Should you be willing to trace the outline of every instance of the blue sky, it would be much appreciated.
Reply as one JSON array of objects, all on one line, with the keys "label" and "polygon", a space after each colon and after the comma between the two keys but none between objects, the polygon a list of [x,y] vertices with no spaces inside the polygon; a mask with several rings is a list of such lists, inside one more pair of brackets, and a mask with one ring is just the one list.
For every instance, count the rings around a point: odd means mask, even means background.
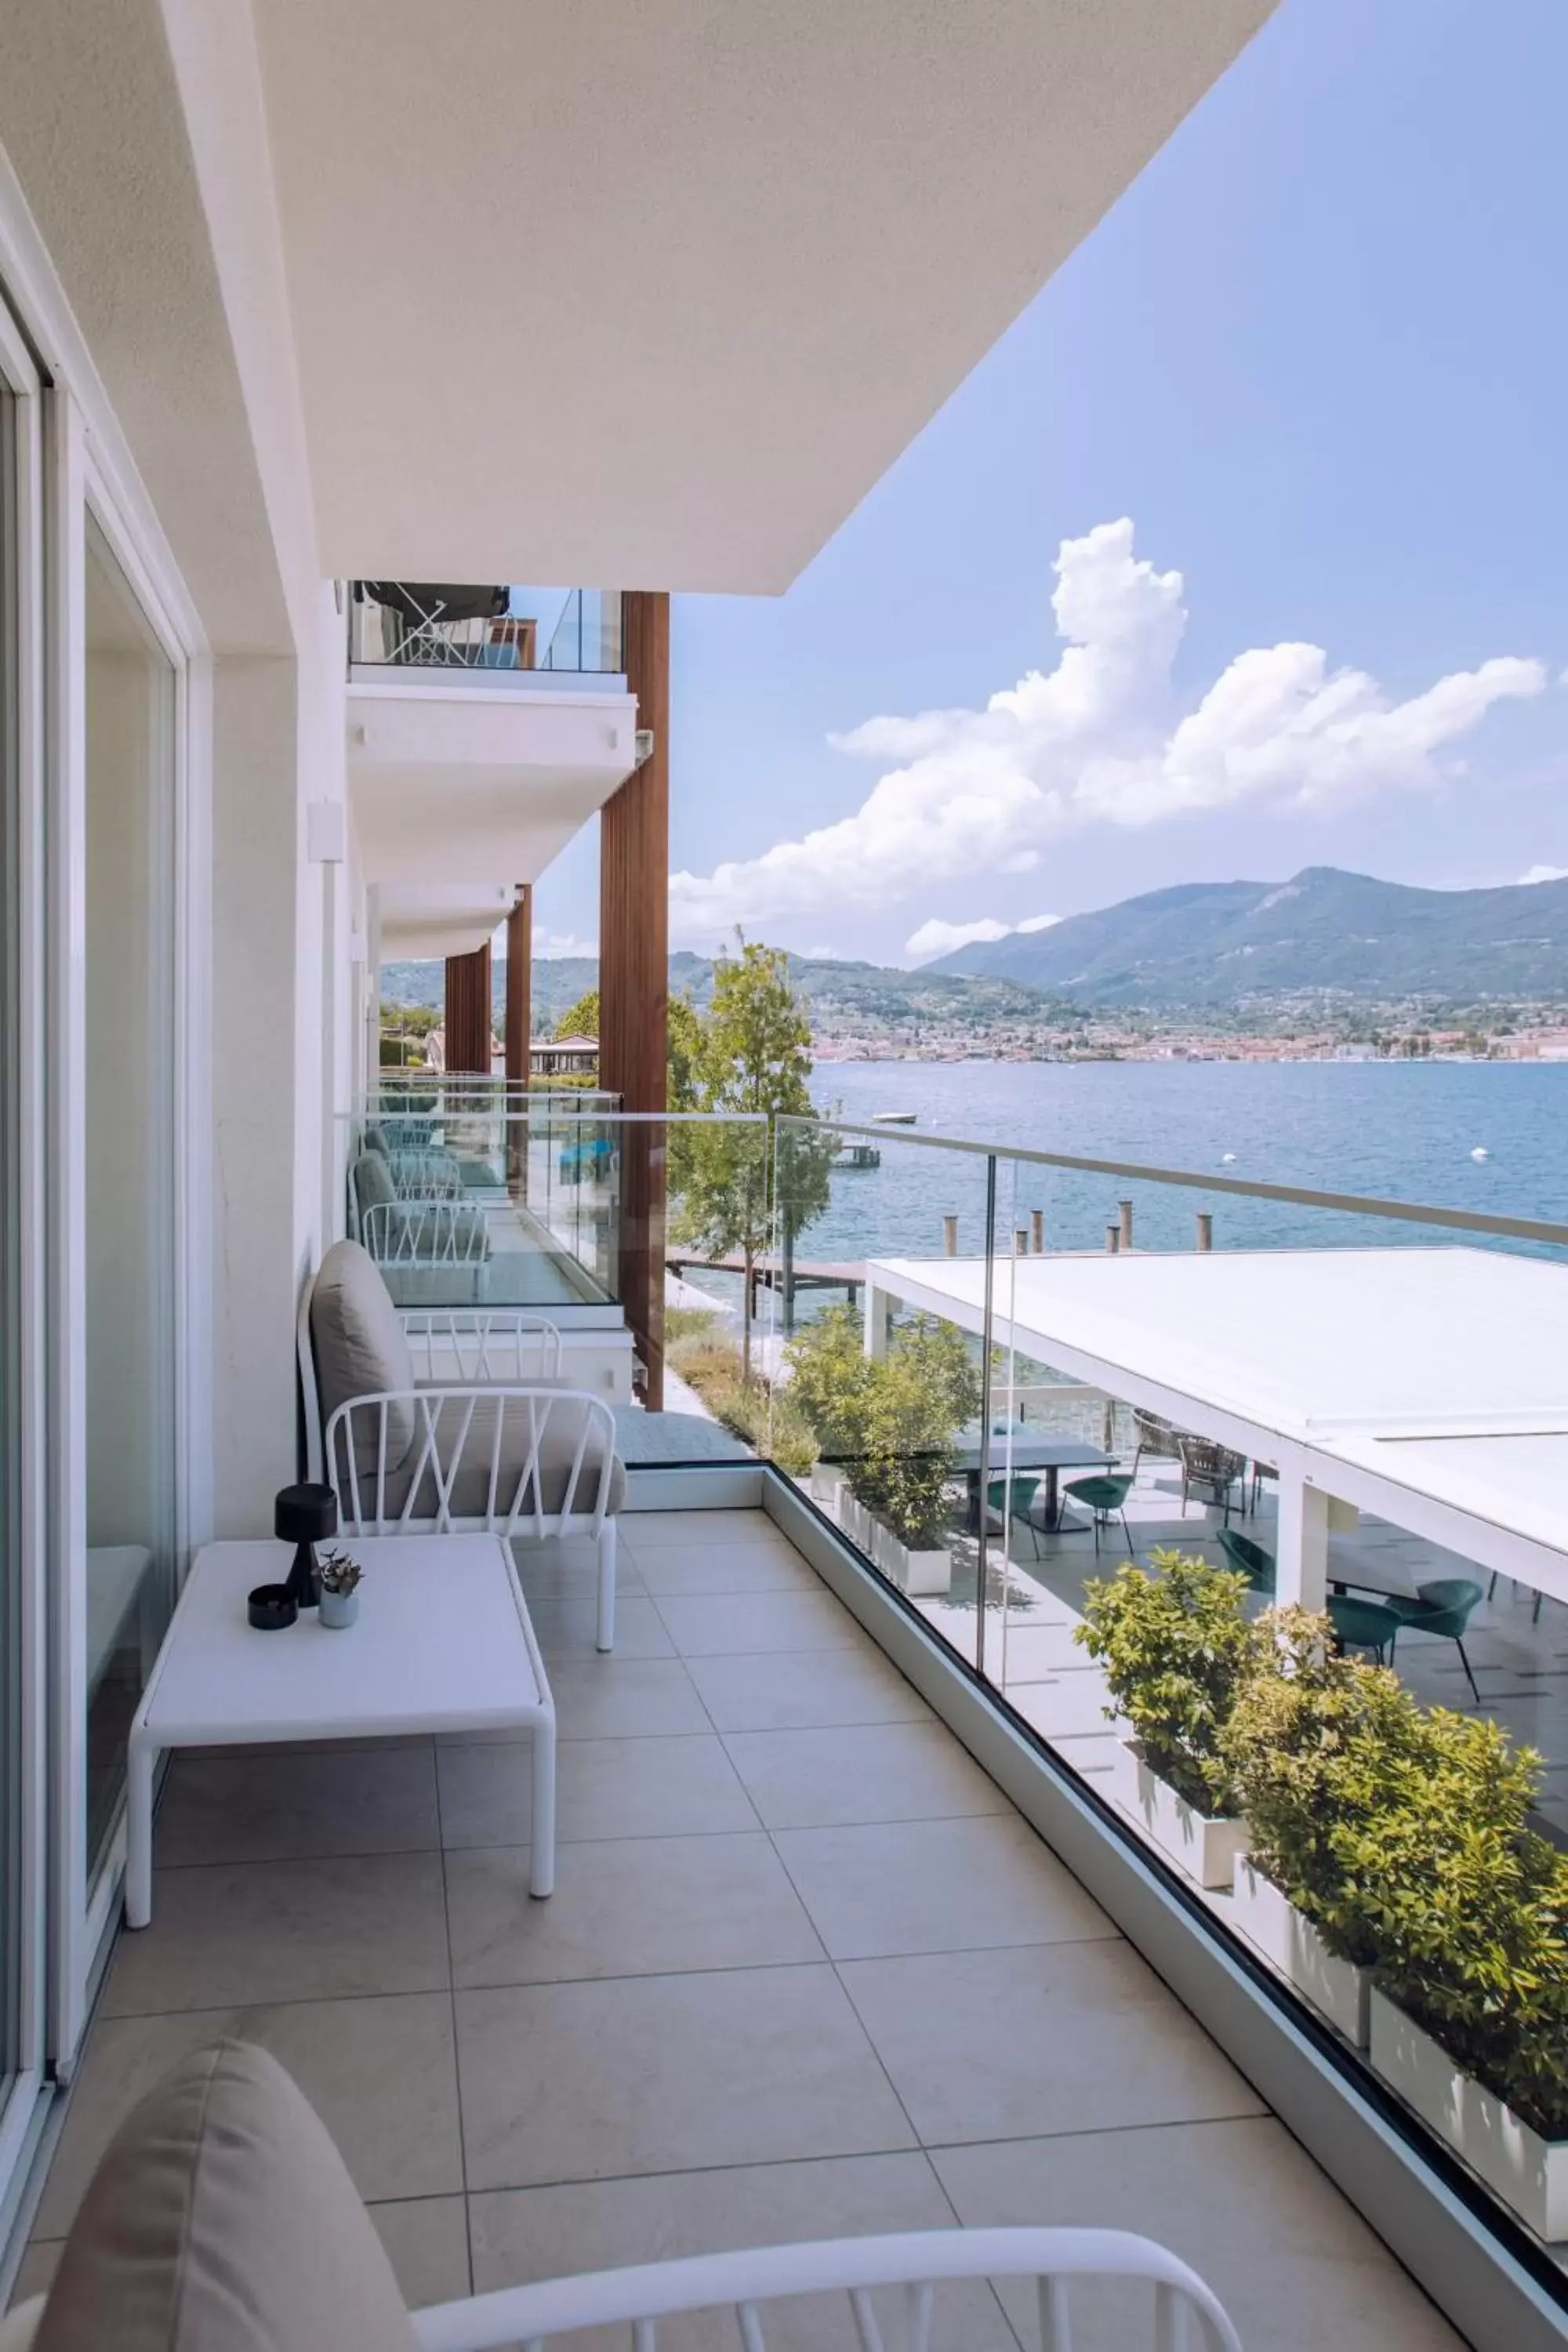
[{"label": "blue sky", "polygon": [[[1568,626],[1562,541],[1568,483],[1568,319],[1561,294],[1568,192],[1568,9],[1554,0],[1290,0],[783,599],[679,598],[675,608],[672,865],[699,878],[677,903],[689,944],[740,912],[752,936],[898,961],[922,925],[1057,916],[1185,879],[1284,876],[1325,862],[1442,887],[1516,879],[1536,864],[1568,866]],[[1020,727],[964,717],[1062,655],[1050,599],[1060,543],[1077,541],[1086,610],[1117,598],[1094,729],[1063,741],[1056,683]],[[1173,733],[1240,656],[1284,644],[1322,648],[1328,672],[1361,671],[1348,738],[1298,660],[1242,673],[1285,722],[1235,716],[1242,681],[1181,738]],[[540,885],[539,926],[549,936],[594,936],[597,840],[590,834]],[[882,773],[921,761],[898,819],[755,867],[773,846],[854,816]],[[932,729],[875,729],[868,755],[833,749],[829,736],[936,709],[960,714]],[[1311,695],[1312,756],[1279,778],[1275,756]],[[1002,797],[942,833],[952,804],[994,766]],[[1128,517],[1134,548],[1086,536]]]}]

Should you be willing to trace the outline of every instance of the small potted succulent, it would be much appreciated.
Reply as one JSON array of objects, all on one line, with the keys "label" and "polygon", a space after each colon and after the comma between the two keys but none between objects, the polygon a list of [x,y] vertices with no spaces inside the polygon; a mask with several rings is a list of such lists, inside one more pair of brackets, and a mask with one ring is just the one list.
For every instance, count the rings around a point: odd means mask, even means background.
[{"label": "small potted succulent", "polygon": [[347,1628],[355,1622],[359,1610],[359,1591],[363,1570],[348,1554],[334,1550],[320,1556],[317,1567],[320,1587],[319,1621],[321,1626],[334,1630]]}]

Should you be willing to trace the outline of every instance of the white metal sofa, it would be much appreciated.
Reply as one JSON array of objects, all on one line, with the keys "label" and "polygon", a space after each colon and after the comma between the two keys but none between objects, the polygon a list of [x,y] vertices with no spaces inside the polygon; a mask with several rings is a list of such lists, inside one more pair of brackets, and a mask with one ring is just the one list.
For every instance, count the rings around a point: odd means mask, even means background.
[{"label": "white metal sofa", "polygon": [[[346,1534],[489,1531],[510,1538],[581,1538],[595,1543],[597,1565],[599,1649],[614,1647],[617,1514],[624,1506],[626,1477],[616,1450],[615,1419],[603,1400],[561,1383],[559,1331],[539,1317],[412,1311],[410,1335],[376,1265],[360,1244],[342,1240],[330,1248],[301,1304],[299,1337],[311,1473],[334,1487]],[[523,1354],[536,1348],[540,1367],[521,1377]],[[415,1348],[424,1353],[426,1377],[421,1380]]]},{"label": "white metal sofa", "polygon": [[[1169,2352],[1241,2352],[1236,2331],[1209,2288],[1170,2252],[1138,2235],[1094,2229],[955,2229],[728,2252],[519,2286],[408,2314],[385,2252],[330,2135],[292,2080],[265,2051],[226,2040],[189,2054],[141,2102],[112,2141],[85,2194],[47,2297],[24,2306],[0,2326],[0,2352],[72,2352],[109,2343],[124,2352],[483,2352],[514,2343],[530,2352],[571,2331],[608,2326],[637,2352],[658,2352],[659,2322],[729,2305],[743,2352],[766,2352],[773,2303],[801,2294],[847,2296],[861,2352],[929,2352],[937,2287],[953,2280],[1026,2281],[1034,2286],[1043,2352],[1070,2352],[1075,2285],[1083,2281],[1135,2282],[1146,2326],[1116,2340]],[[998,2313],[994,2340],[974,2340],[972,2352],[996,2352],[1008,2329]]]}]

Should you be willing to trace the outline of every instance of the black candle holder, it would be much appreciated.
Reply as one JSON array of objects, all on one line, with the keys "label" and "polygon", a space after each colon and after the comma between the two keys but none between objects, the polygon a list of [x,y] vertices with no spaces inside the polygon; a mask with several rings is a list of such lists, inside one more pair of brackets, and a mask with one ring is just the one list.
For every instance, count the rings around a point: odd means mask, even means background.
[{"label": "black candle holder", "polygon": [[297,1549],[285,1589],[299,1609],[314,1608],[319,1602],[320,1588],[313,1546],[336,1535],[339,1524],[338,1496],[330,1486],[304,1482],[279,1490],[275,1500],[275,1535],[282,1541],[294,1543]]}]

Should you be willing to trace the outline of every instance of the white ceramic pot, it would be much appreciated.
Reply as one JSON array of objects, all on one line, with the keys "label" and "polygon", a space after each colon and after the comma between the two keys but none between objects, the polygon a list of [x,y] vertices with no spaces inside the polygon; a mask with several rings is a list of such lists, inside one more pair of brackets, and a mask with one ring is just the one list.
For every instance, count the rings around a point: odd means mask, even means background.
[{"label": "white ceramic pot", "polygon": [[1162,1852],[1206,1889],[1230,1889],[1237,1862],[1246,1844],[1247,1828],[1244,1820],[1206,1817],[1196,1811],[1146,1763],[1140,1742],[1118,1739],[1110,1782],[1115,1799]]},{"label": "white ceramic pot", "polygon": [[353,1624],[357,1619],[360,1602],[358,1590],[344,1593],[336,1593],[322,1589],[318,1608],[319,1622],[325,1628],[335,1630],[346,1629]]},{"label": "white ceramic pot", "polygon": [[1373,1990],[1370,2005],[1370,2054],[1373,2067],[1537,2235],[1550,2243],[1568,2239],[1568,2141],[1546,2141],[1492,2094],[1460,2070],[1438,2043],[1385,1996]]},{"label": "white ceramic pot", "polygon": [[1323,2016],[1359,2050],[1367,2046],[1371,1972],[1331,1953],[1314,1925],[1243,1853],[1237,1863],[1231,1906],[1223,1916]]}]

